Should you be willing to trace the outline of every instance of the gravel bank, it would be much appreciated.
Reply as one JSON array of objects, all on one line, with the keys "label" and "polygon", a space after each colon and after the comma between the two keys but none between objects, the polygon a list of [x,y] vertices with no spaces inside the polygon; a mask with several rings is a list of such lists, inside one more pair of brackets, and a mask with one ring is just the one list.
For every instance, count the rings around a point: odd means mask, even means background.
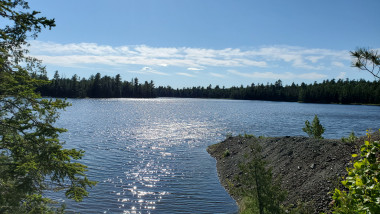
[{"label": "gravel bank", "polygon": [[[288,193],[285,205],[297,204],[297,201],[310,202],[313,208],[315,213],[327,212],[331,201],[331,195],[327,194],[334,189],[339,182],[341,177],[346,175],[346,167],[350,167],[352,159],[351,155],[358,152],[358,150],[365,137],[360,138],[354,143],[344,143],[340,140],[336,140],[326,139],[320,140],[303,137],[293,137],[288,136],[284,137],[253,138],[235,137],[231,137],[220,143],[209,146],[207,150],[211,156],[218,160],[216,164],[220,182],[236,201],[239,202],[240,198],[229,191],[227,181],[231,182],[235,187],[241,185],[235,180],[240,171],[238,165],[244,160],[244,156],[251,153],[250,145],[255,141],[259,142],[263,149],[262,155],[263,159],[267,161],[269,166],[273,168],[273,176],[281,176],[281,182],[282,186]],[[229,152],[229,156],[225,157],[224,153],[227,149]]]}]

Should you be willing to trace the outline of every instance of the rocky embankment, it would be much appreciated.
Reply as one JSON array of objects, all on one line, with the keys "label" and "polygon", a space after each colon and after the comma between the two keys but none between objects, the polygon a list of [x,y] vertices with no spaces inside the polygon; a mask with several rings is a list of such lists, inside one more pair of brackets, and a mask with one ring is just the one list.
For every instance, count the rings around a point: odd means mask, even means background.
[{"label": "rocky embankment", "polygon": [[[346,167],[350,167],[352,159],[351,155],[358,152],[361,145],[366,137],[359,138],[355,143],[344,143],[340,140],[335,140],[325,139],[321,140],[304,137],[287,137],[248,138],[242,137],[230,137],[220,143],[208,147],[208,151],[217,161],[217,169],[220,181],[225,188],[238,203],[241,199],[238,195],[234,195],[233,191],[230,191],[228,183],[237,187],[241,185],[236,181],[236,177],[240,172],[238,165],[243,161],[245,157],[251,153],[251,146],[254,141],[258,141],[262,148],[262,156],[273,170],[273,176],[281,178],[281,185],[288,193],[285,205],[290,206],[294,206],[299,202],[308,202],[315,213],[327,212],[330,204],[332,200],[330,192],[340,183],[341,177],[346,175]],[[226,150],[229,150],[229,156],[225,155]]]}]

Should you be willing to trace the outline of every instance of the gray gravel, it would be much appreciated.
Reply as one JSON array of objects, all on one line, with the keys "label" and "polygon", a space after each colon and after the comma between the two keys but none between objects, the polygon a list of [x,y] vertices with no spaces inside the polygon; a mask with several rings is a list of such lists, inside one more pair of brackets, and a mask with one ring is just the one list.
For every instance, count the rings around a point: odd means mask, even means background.
[{"label": "gray gravel", "polygon": [[[236,137],[231,137],[220,143],[209,146],[207,150],[217,161],[217,169],[220,181],[225,188],[238,203],[240,200],[239,196],[233,194],[228,188],[227,181],[231,183],[235,186],[241,186],[236,180],[236,176],[240,171],[238,165],[250,154],[252,141],[258,141],[263,149],[262,154],[263,158],[273,170],[273,175],[276,177],[280,176],[281,180],[282,188],[288,192],[287,199],[284,204],[288,206],[296,206],[298,201],[304,202],[308,202],[314,211],[314,213],[327,212],[332,201],[330,192],[339,184],[342,177],[346,175],[346,167],[353,166],[350,162],[354,159],[350,156],[357,152],[365,138],[364,136],[353,143],[344,143],[340,140],[336,140],[326,139],[320,140],[304,137],[287,137],[252,138]],[[226,156],[224,154],[227,149],[230,155]]]}]

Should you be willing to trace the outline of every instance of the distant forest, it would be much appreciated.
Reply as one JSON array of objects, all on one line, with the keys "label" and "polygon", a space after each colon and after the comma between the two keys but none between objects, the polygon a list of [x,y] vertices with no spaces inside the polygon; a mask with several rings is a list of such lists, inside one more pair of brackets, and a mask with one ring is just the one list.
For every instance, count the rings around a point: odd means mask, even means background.
[{"label": "distant forest", "polygon": [[[169,86],[163,87],[164,86],[155,87],[153,81],[140,83],[138,78],[134,78],[130,81],[122,81],[119,74],[114,77],[106,76],[102,76],[98,73],[87,79],[84,78],[80,79],[76,74],[71,78],[61,78],[57,71],[50,83],[38,89],[42,96],[77,98],[144,98],[167,97],[192,98],[215,98],[232,99],[255,100],[283,101],[317,103],[336,103],[349,104],[353,103],[368,104],[380,104],[380,81],[352,80],[345,80],[339,79],[325,80],[321,83],[314,82],[313,84],[299,84],[283,85],[281,80],[276,81],[274,84],[270,83],[265,84],[253,84],[245,86],[227,88],[218,86],[198,87],[175,89]],[[46,74],[37,78],[48,80]]]}]

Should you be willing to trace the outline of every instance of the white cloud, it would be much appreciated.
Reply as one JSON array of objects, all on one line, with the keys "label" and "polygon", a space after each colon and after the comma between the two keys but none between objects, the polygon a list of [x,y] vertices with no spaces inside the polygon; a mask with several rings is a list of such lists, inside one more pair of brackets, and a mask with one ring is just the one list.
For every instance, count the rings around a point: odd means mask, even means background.
[{"label": "white cloud", "polygon": [[313,63],[317,63],[319,60],[324,58],[326,56],[309,56],[305,57],[305,58]]},{"label": "white cloud", "polygon": [[188,73],[178,72],[179,73],[175,73],[178,75],[190,77],[196,77],[196,76]]},{"label": "white cloud", "polygon": [[243,64],[248,66],[259,67],[267,67],[267,62],[263,61],[257,61],[246,59],[237,59],[237,61]]},{"label": "white cloud", "polygon": [[162,72],[160,72],[151,68],[152,67],[143,67],[143,68],[137,71],[127,71],[131,73],[146,74],[154,74],[168,76],[169,74]]},{"label": "white cloud", "polygon": [[202,68],[195,68],[189,67],[191,68],[187,68],[187,70],[196,71],[200,71],[204,69]]},{"label": "white cloud", "polygon": [[245,73],[234,70],[228,70],[229,73],[244,77],[251,78],[256,78],[275,79],[280,79],[284,80],[289,79],[320,79],[325,78],[328,76],[327,75],[316,73],[315,72],[309,73],[296,74],[289,72],[281,73],[265,72],[261,72]]},{"label": "white cloud", "polygon": [[345,67],[345,65],[341,62],[334,61],[330,64],[332,64],[332,66],[339,67]]},{"label": "white cloud", "polygon": [[221,74],[210,72],[209,74],[212,76],[220,78],[225,78],[226,76]]},{"label": "white cloud", "polygon": [[158,48],[150,47],[143,45],[139,46],[137,46],[133,49],[139,53],[138,55],[147,57],[158,58],[169,58],[167,57],[173,58],[182,56],[179,53],[180,50],[176,48]]},{"label": "white cloud", "polygon": [[245,50],[229,48],[221,49],[208,49],[184,47],[152,47],[144,45],[130,46],[119,46],[115,47],[107,45],[101,45],[94,43],[76,43],[62,44],[51,42],[31,41],[30,54],[42,60],[47,64],[68,67],[75,67],[94,64],[112,66],[116,67],[131,65],[137,65],[155,67],[167,67],[172,66],[186,68],[190,71],[199,71],[206,67],[227,67],[231,68],[242,67],[272,68],[277,67],[290,67],[296,69],[316,70],[331,69],[325,65],[335,66],[339,67],[350,61],[349,52],[325,49],[309,49],[300,47],[288,46],[270,46],[259,48],[252,48]]},{"label": "white cloud", "polygon": [[129,47],[124,47],[116,49],[110,46],[100,45],[93,43],[76,43],[62,44],[50,42],[30,41],[31,46],[29,49],[33,52],[41,52],[55,55],[60,54],[58,55],[63,55],[67,54],[72,55],[80,54],[97,55],[111,55],[121,51],[125,54],[130,52]]},{"label": "white cloud", "polygon": [[[268,46],[270,47],[259,48],[261,49],[251,51],[251,54],[257,56],[264,58],[267,61],[271,61],[276,62],[281,61],[291,63],[291,66],[295,68],[300,68],[312,70],[319,70],[324,69],[323,63],[315,65],[315,63],[319,62],[323,59],[326,60],[345,61],[350,60],[349,51],[340,51],[325,49],[308,49],[300,47],[288,46]],[[308,61],[309,61],[314,64],[309,64]]]}]

